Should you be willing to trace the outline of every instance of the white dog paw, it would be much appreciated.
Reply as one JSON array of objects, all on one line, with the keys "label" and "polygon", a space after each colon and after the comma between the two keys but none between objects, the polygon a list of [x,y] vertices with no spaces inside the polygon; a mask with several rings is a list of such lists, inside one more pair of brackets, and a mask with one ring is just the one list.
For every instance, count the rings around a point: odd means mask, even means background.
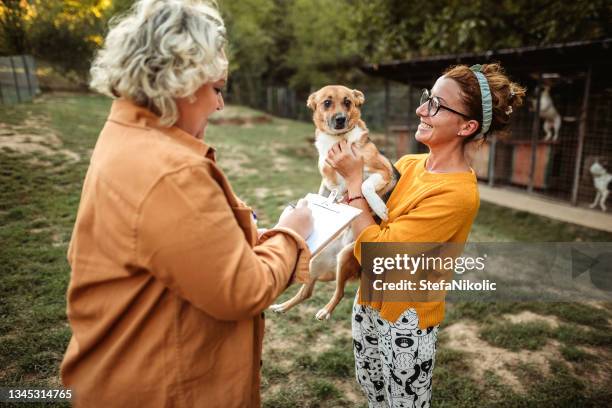
[{"label": "white dog paw", "polygon": [[324,320],[329,320],[331,316],[331,315],[325,308],[321,308],[316,314],[315,317],[316,319],[321,321]]},{"label": "white dog paw", "polygon": [[386,221],[388,220],[388,209],[384,203],[381,205],[375,205],[372,209],[375,213],[381,220]]},{"label": "white dog paw", "polygon": [[270,306],[269,305],[269,309],[274,312],[277,313],[284,313],[285,311],[285,310],[282,304],[275,304]]}]

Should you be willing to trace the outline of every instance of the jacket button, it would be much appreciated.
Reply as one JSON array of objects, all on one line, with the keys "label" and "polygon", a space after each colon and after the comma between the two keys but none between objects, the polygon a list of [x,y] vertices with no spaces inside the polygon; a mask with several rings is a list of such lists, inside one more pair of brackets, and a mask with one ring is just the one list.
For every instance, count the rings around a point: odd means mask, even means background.
[{"label": "jacket button", "polygon": [[264,319],[265,319],[265,314],[263,311],[261,314],[261,318]]},{"label": "jacket button", "polygon": [[263,360],[260,359],[260,369],[263,365]]}]

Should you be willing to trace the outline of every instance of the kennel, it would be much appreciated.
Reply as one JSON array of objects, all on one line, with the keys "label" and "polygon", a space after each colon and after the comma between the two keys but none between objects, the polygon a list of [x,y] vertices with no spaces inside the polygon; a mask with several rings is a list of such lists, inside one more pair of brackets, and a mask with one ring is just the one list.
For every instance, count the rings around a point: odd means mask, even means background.
[{"label": "kennel", "polygon": [[[612,66],[612,38],[602,40],[576,42],[546,46],[516,48],[467,54],[431,56],[364,66],[362,70],[368,75],[382,78],[386,81],[385,90],[390,94],[385,99],[386,128],[391,151],[395,150],[396,156],[412,152],[425,152],[426,147],[416,142],[413,136],[419,120],[414,113],[423,87],[430,87],[446,68],[452,65],[500,62],[511,78],[526,87],[528,95],[523,106],[515,112],[510,133],[504,137],[493,134],[487,142],[470,152],[472,164],[480,179],[492,186],[510,186],[532,194],[541,195],[583,206],[590,204],[595,196],[592,177],[588,168],[598,159],[612,174]],[[540,104],[549,112],[547,92],[560,118],[559,137],[547,139]],[[392,97],[394,85],[409,87],[409,92],[402,92],[402,99]],[[409,115],[399,114],[408,111]]]}]

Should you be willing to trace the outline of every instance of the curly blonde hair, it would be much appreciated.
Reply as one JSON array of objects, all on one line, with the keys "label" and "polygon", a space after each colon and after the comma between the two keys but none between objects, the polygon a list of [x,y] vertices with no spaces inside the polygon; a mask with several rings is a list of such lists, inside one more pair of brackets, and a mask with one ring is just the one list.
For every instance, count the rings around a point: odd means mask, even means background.
[{"label": "curly blonde hair", "polygon": [[191,98],[201,85],[217,80],[226,75],[228,64],[223,48],[225,41],[225,27],[215,3],[195,0],[138,0],[127,14],[111,21],[111,28],[102,47],[98,52],[90,70],[91,78],[90,87],[113,98],[123,97],[149,109],[160,116],[160,124],[171,127],[179,118],[175,98]]}]

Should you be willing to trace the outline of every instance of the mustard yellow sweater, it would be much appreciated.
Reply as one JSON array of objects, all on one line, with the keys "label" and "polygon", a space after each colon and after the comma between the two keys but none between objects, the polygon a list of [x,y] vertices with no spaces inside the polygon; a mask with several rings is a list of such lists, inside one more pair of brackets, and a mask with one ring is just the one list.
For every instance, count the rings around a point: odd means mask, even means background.
[{"label": "mustard yellow sweater", "polygon": [[[428,153],[417,155],[407,155],[398,160],[395,166],[402,175],[387,203],[389,211],[389,220],[378,225],[372,225],[363,230],[356,240],[354,254],[361,264],[361,242],[423,242],[427,243],[438,242],[464,243],[467,239],[474,219],[479,207],[479,196],[475,172],[447,173],[431,173],[424,168]],[[416,303],[384,302],[365,302],[360,298],[359,303],[368,305],[380,311],[382,317],[393,322],[408,308],[413,308],[417,311],[420,327],[425,328],[441,323],[444,317],[444,302],[422,302]]]}]

